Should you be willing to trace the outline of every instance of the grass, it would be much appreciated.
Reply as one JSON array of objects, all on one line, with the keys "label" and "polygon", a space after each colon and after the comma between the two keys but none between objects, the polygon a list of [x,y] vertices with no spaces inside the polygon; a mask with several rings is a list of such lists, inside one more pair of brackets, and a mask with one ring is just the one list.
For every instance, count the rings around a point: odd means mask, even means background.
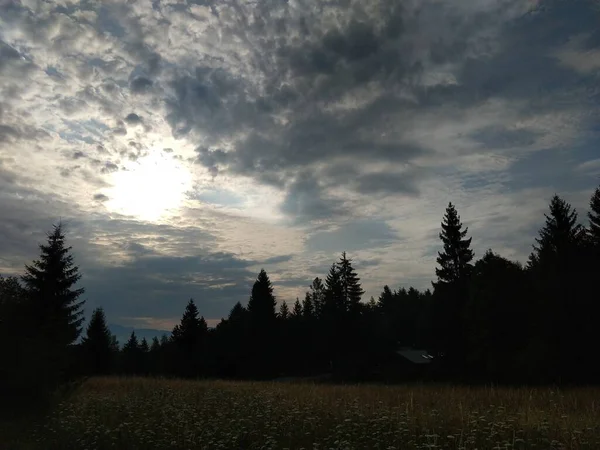
[{"label": "grass", "polygon": [[32,425],[27,434],[9,444],[0,447],[21,449],[320,449],[600,449],[600,388],[584,388],[561,391],[550,389],[471,388],[442,385],[380,386],[344,386],[254,382],[193,381],[129,378],[94,378],[87,381],[54,407],[42,423]]}]

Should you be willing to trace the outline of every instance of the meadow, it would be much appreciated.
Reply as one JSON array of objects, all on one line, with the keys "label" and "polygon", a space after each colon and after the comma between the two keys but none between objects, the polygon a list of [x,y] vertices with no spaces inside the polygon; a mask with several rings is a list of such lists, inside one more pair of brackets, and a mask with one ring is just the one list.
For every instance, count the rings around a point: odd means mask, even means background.
[{"label": "meadow", "polygon": [[600,388],[584,388],[561,390],[546,388],[459,387],[444,385],[370,386],[365,385],[345,386],[274,382],[191,381],[161,379],[108,377],[90,379],[54,405],[42,420],[21,429],[12,427],[13,434],[18,431],[11,443],[5,441],[1,448],[32,449],[315,449],[595,449],[600,448]]}]

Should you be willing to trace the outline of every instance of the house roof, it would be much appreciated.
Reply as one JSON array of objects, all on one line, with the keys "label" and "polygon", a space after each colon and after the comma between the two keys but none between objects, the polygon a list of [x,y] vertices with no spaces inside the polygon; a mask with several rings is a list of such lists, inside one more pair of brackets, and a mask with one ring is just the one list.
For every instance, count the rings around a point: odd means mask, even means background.
[{"label": "house roof", "polygon": [[425,350],[411,349],[402,349],[395,352],[399,355],[405,358],[411,362],[415,364],[430,364],[433,357]]}]

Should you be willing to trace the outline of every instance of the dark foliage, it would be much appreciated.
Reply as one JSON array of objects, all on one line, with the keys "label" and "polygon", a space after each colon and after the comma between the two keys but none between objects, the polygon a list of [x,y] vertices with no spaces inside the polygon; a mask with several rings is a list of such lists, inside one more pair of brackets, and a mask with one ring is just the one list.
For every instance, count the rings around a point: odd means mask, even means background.
[{"label": "dark foliage", "polygon": [[[600,220],[600,188],[591,198],[588,229],[579,224],[576,211],[562,198],[554,195],[526,267],[489,250],[475,262],[467,227],[463,227],[456,208],[450,203],[442,220],[440,238],[444,249],[438,253],[434,292],[384,286],[379,298],[363,302],[364,291],[352,262],[344,252],[323,280],[315,277],[301,302],[298,298],[290,308],[284,300],[277,305],[274,288],[266,272],[261,270],[253,285],[247,307],[238,302],[215,328],[210,329],[192,299],[188,302],[180,322],[169,336],[139,342],[134,331],[121,350],[107,327],[103,310],[99,307],[93,313],[81,345],[73,345],[81,330],[81,290],[73,287],[80,278],[59,225],[49,236],[47,245],[41,245],[41,259],[28,266],[22,279],[0,277],[0,309],[1,393],[24,392],[14,388],[34,386],[45,389],[74,375],[111,373],[189,377],[256,378],[329,374],[341,381],[423,379],[504,383],[597,383],[600,379],[600,371],[594,357],[598,341],[596,321],[600,311],[595,278],[600,270],[599,227]],[[418,370],[400,357],[402,348],[426,350],[434,358]]]}]

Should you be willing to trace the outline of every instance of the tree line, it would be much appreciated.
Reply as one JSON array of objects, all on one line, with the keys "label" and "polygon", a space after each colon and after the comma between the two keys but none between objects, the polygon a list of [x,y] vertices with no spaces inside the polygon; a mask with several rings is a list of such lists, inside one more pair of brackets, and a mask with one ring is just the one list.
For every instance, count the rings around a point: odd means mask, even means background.
[{"label": "tree line", "polygon": [[469,234],[452,202],[446,208],[439,235],[442,247],[437,256],[436,280],[428,290],[384,287],[378,298],[363,299],[364,292],[351,259],[344,252],[323,278],[315,277],[303,299],[290,304],[276,301],[273,285],[264,269],[259,272],[246,305],[238,302],[216,327],[210,329],[192,299],[188,302],[180,322],[168,336],[156,337],[149,343],[133,334],[121,347],[109,330],[103,308],[94,309],[84,333],[82,289],[75,287],[81,276],[65,240],[64,229],[57,225],[40,247],[40,258],[25,266],[24,276],[0,278],[0,376],[2,390],[6,393],[44,391],[64,381],[88,375],[113,374],[266,379],[283,376],[303,376],[327,373],[340,380],[376,380],[386,366],[394,363],[399,347],[425,348],[433,358],[426,376],[433,379],[466,382],[528,383],[593,383],[600,380],[600,365],[597,361],[599,297],[596,277],[600,272],[600,187],[592,195],[587,227],[580,223],[575,208],[555,194],[526,265],[506,259],[490,250],[475,262]]}]

